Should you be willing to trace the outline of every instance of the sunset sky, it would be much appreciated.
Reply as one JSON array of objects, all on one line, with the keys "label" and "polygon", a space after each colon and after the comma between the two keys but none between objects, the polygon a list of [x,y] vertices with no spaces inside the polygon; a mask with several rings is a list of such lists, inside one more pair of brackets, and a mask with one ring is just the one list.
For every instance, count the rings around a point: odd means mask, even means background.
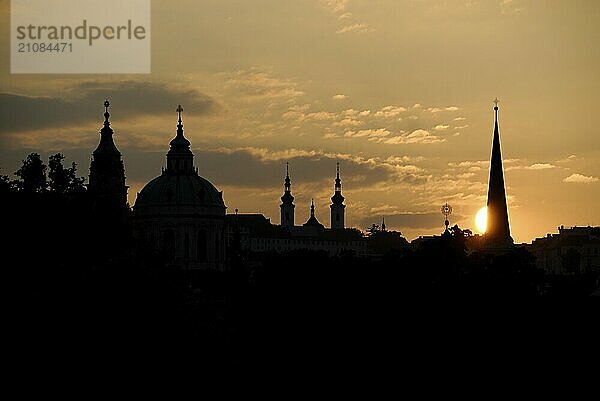
[{"label": "sunset sky", "polygon": [[488,170],[493,130],[493,98],[500,98],[500,129],[511,229],[515,242],[528,242],[563,225],[600,225],[600,138],[598,129],[600,94],[600,1],[509,0],[295,0],[152,0],[152,73],[135,75],[11,75],[9,59],[10,0],[0,0],[0,46],[3,50],[0,66],[0,174],[12,174],[28,152],[64,153],[68,162],[77,161],[80,174],[87,176],[91,152],[98,143],[105,97],[111,100],[111,120],[117,146],[123,152],[131,205],[142,186],[161,172],[169,142],[175,134],[177,104],[183,104],[185,135],[191,142],[199,172],[222,191],[229,212],[262,213],[278,224],[286,160],[290,165],[297,225],[308,219],[311,198],[315,199],[317,218],[328,227],[336,164],[340,161],[347,225],[363,229],[384,217],[388,228],[401,231],[408,239],[444,231],[440,206],[447,201],[455,209],[450,222],[475,231],[475,214],[486,203]]}]

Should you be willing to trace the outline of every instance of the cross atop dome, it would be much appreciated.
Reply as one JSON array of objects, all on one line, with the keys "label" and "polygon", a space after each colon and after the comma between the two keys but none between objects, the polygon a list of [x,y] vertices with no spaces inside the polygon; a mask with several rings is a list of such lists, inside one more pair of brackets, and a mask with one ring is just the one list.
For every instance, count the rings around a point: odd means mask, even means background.
[{"label": "cross atop dome", "polygon": [[176,110],[178,113],[178,120],[181,124],[182,118],[182,113],[184,110],[181,104],[179,104]]}]

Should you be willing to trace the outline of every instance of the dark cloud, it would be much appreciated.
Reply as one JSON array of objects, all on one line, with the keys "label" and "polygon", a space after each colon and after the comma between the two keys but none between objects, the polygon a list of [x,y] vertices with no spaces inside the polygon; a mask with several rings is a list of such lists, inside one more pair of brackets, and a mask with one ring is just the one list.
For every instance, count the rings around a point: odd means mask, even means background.
[{"label": "dark cloud", "polygon": [[207,113],[216,106],[211,98],[193,89],[180,89],[164,84],[133,81],[106,83],[95,81],[87,81],[65,89],[55,94],[37,97],[5,92],[0,94],[0,131],[10,132],[72,126],[81,122],[102,121],[104,99],[108,98],[111,102],[111,114],[123,118],[134,115],[173,113],[178,104],[184,104],[185,111],[195,115]]},{"label": "dark cloud", "polygon": [[267,160],[262,160],[257,156],[243,150],[239,150],[228,153],[209,151],[195,151],[196,157],[196,163],[201,173],[223,185],[231,185],[243,187],[282,187],[285,174],[285,162],[289,160],[292,185],[316,183],[330,182],[332,189],[336,168],[336,162],[340,161],[343,182],[348,183],[358,178],[365,185],[372,185],[392,180],[390,173],[387,169],[378,166],[374,167],[348,160],[340,160],[328,155],[304,156],[291,156],[287,159]]}]

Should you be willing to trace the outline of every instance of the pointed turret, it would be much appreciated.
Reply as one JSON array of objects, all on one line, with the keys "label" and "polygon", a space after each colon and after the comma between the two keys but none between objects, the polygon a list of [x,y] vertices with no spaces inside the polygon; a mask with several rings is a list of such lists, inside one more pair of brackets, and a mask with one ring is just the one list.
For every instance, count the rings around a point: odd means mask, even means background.
[{"label": "pointed turret", "polygon": [[125,184],[125,176],[124,167],[121,154],[114,143],[113,136],[114,132],[109,121],[110,115],[109,110],[110,102],[105,100],[104,105],[105,109],[103,126],[100,131],[100,141],[97,147],[93,152],[92,160],[90,166],[90,170],[88,190],[96,206],[103,209],[110,208],[125,208],[127,203],[127,187]]},{"label": "pointed turret", "polygon": [[386,231],[385,218],[386,217],[382,217],[381,231]]},{"label": "pointed turret", "polygon": [[513,241],[510,232],[504,178],[499,134],[498,107],[498,102],[497,98],[494,102],[495,121],[491,156],[487,206],[487,228],[485,234],[485,242],[487,248],[506,248],[513,245]]},{"label": "pointed turret", "polygon": [[281,226],[287,227],[291,228],[294,227],[294,213],[295,205],[293,204],[294,198],[291,193],[291,180],[289,174],[289,162],[286,162],[286,176],[284,182],[284,193],[281,198],[282,204],[280,205],[281,213],[281,217],[280,222]]},{"label": "pointed turret", "polygon": [[303,224],[303,226],[312,227],[324,228],[324,227],[317,219],[315,215],[315,210],[314,199],[311,199],[310,216],[306,223]]},{"label": "pointed turret", "polygon": [[333,229],[343,229],[345,226],[345,209],[346,205],[343,204],[345,198],[341,195],[341,190],[340,167],[338,162],[336,168],[336,178],[334,182],[334,194],[331,198],[332,204],[330,205],[331,213],[331,223],[330,227]]}]

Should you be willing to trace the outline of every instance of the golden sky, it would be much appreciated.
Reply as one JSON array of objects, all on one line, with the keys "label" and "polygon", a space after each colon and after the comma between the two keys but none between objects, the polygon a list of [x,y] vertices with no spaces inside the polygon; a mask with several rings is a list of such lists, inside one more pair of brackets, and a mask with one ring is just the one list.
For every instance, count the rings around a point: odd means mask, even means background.
[{"label": "golden sky", "polygon": [[12,173],[28,151],[46,154],[60,151],[79,164],[80,173],[87,175],[90,155],[99,138],[104,98],[110,98],[115,140],[124,157],[131,204],[144,183],[159,174],[169,142],[175,133],[177,103],[183,103],[185,132],[191,142],[201,174],[223,191],[229,211],[260,212],[278,223],[286,160],[290,163],[297,224],[308,219],[310,199],[315,198],[317,218],[327,226],[336,162],[340,161],[348,225],[363,229],[385,217],[387,227],[403,232],[408,239],[443,231],[444,218],[438,210],[446,201],[454,207],[451,223],[475,230],[474,215],[485,203],[493,127],[493,98],[500,98],[500,131],[512,234],[516,242],[528,242],[563,225],[600,225],[600,154],[596,112],[600,87],[600,1],[457,0],[453,1],[383,0],[178,0],[152,0],[152,73],[148,75],[10,75],[8,58],[10,19],[8,0],[0,0],[0,46],[3,50],[0,66],[0,173]]}]

